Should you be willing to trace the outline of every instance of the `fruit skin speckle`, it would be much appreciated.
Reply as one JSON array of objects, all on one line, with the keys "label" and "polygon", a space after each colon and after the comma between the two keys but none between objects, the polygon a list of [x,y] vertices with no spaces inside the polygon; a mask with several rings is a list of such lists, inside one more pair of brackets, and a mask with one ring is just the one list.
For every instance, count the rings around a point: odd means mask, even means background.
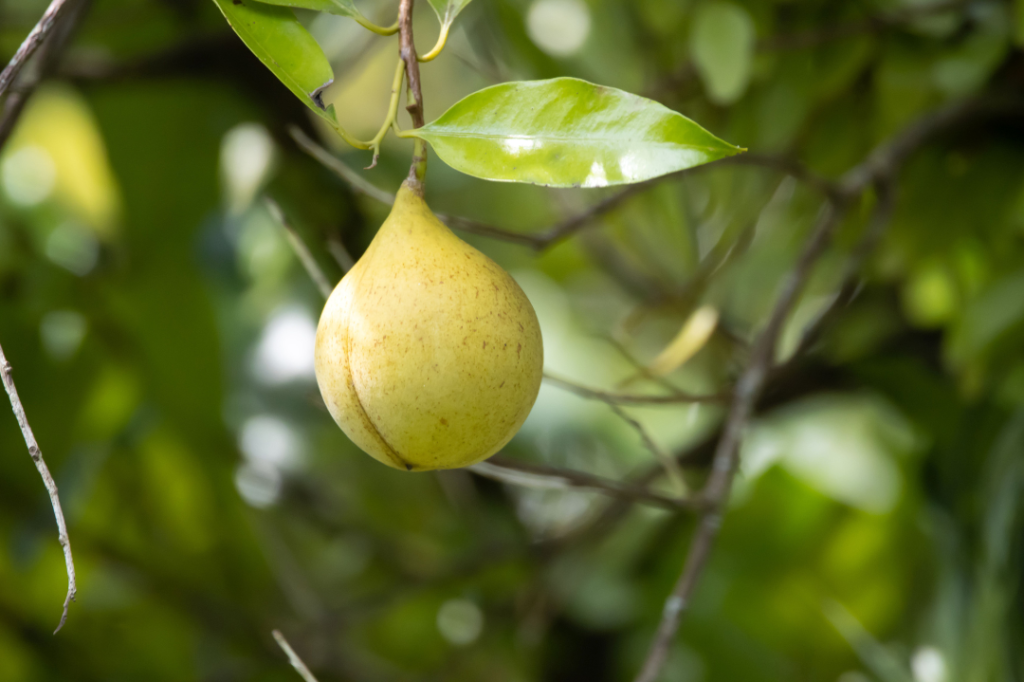
[{"label": "fruit skin speckle", "polygon": [[[516,434],[536,401],[542,377],[543,347],[539,325],[531,303],[510,275],[484,255],[458,238],[434,216],[420,195],[403,184],[391,213],[362,258],[336,287],[323,310],[317,332],[315,357],[317,382],[331,415],[351,440],[371,456],[396,469],[418,471],[469,466],[494,454]],[[479,296],[480,291],[493,291],[493,296]]]}]

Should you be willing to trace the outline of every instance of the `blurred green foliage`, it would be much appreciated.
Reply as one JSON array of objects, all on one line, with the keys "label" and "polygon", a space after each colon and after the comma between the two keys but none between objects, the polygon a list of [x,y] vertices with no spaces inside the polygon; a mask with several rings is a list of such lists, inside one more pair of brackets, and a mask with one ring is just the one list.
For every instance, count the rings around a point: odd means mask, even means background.
[{"label": "blurred green foliage", "polygon": [[[388,209],[352,191],[294,146],[285,129],[298,124],[362,168],[369,154],[344,149],[240,43],[209,0],[96,0],[51,81],[35,94],[0,159],[0,337],[33,427],[62,494],[79,575],[79,596],[63,632],[53,637],[66,580],[51,509],[12,417],[0,415],[0,680],[297,680],[269,633],[279,627],[322,680],[606,681],[631,679],[639,667],[694,530],[690,515],[615,503],[592,492],[518,488],[459,472],[411,475],[382,467],[350,444],[321,406],[312,377],[312,335],[321,301],[259,197],[277,199],[330,277],[342,275],[327,249],[334,240],[358,258]],[[868,260],[858,296],[834,316],[791,382],[771,389],[744,442],[742,471],[723,533],[661,678],[667,681],[992,682],[1024,679],[1021,500],[1024,477],[1024,128],[1005,118],[955,130],[915,153],[897,180],[892,224]],[[422,68],[428,121],[479,87],[506,80],[573,76],[653,97],[752,152],[790,155],[831,178],[857,164],[879,143],[938,106],[984,92],[1021,94],[1023,3],[986,0],[929,3],[906,0],[476,0],[460,15],[444,55]],[[637,370],[617,347],[645,364],[658,355],[696,305],[715,305],[727,330],[668,380],[681,389],[711,392],[730,384],[822,204],[814,189],[773,169],[723,166],[640,192],[581,234],[539,255],[514,244],[465,235],[515,275],[538,309],[550,372],[610,390]],[[637,435],[603,405],[545,386],[531,418],[504,456],[624,479],[655,464]],[[332,60],[337,80],[325,97],[354,135],[371,136],[385,112],[397,39],[375,38],[347,18],[298,13]],[[427,196],[434,209],[529,233],[591,205],[606,193],[487,183],[457,174],[434,157]],[[829,304],[875,200],[869,195],[842,227],[785,332],[782,353],[792,352],[802,328]],[[715,406],[628,407],[663,448],[682,453],[713,433],[723,414]],[[2,0],[0,4],[0,54],[11,54],[48,3],[41,0]],[[405,174],[412,144],[390,138],[369,181],[393,191]],[[423,1],[416,10],[420,49],[434,44],[437,20]],[[365,1],[359,7],[373,22],[390,23],[395,3]]]}]

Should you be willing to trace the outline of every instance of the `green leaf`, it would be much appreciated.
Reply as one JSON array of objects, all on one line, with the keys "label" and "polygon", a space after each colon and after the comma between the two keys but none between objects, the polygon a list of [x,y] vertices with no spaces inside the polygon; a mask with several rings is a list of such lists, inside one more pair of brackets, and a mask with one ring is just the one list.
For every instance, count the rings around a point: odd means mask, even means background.
[{"label": "green leaf", "polygon": [[337,128],[337,123],[333,106],[325,107],[321,99],[321,92],[333,82],[334,74],[329,62],[319,45],[297,19],[292,10],[249,0],[214,0],[233,29],[254,54],[301,100],[315,112]]},{"label": "green leaf", "polygon": [[363,16],[355,6],[352,0],[259,0],[259,2],[272,5],[313,10],[342,16],[357,17]]},{"label": "green leaf", "polygon": [[744,93],[748,85],[752,69],[756,36],[752,18],[743,8],[728,2],[714,2],[700,5],[693,20],[690,48],[695,67],[706,87],[711,100],[718,104],[726,105],[737,101]]},{"label": "green leaf", "polygon": [[408,132],[429,142],[443,161],[463,173],[489,180],[530,183],[558,187],[597,187],[638,182],[726,157],[744,151],[709,133],[694,122],[656,102],[623,91],[571,78],[505,83],[478,91],[461,100],[434,122]]},{"label": "green leaf", "polygon": [[447,27],[451,25],[459,13],[468,5],[471,0],[429,0],[429,3],[437,15],[442,27]]}]

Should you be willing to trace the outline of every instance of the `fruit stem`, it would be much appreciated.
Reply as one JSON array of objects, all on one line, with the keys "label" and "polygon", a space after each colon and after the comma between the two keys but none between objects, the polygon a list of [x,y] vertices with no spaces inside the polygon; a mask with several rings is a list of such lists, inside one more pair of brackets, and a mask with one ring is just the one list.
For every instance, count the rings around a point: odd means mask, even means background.
[{"label": "fruit stem", "polygon": [[[418,128],[424,126],[423,102],[418,59],[415,48],[412,23],[414,0],[401,0],[399,7],[399,20],[400,54],[405,64],[408,87],[406,108],[412,119],[413,127]],[[427,150],[425,141],[417,139],[414,146],[414,154],[407,183],[422,195],[427,162]]]},{"label": "fruit stem", "polygon": [[386,134],[396,123],[398,106],[401,94],[401,88],[405,71],[405,62],[400,59],[397,64],[396,70],[393,81],[391,98],[386,118],[378,133],[369,143],[370,148],[373,152],[372,164],[366,169],[375,168],[380,152],[380,146]]}]

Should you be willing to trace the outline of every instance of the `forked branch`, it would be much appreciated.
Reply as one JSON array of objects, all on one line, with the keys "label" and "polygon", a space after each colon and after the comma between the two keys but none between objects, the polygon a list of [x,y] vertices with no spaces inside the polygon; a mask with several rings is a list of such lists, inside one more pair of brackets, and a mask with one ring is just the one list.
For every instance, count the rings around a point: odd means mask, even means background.
[{"label": "forked branch", "polygon": [[[907,158],[936,136],[967,122],[1008,115],[1016,115],[1024,111],[1024,101],[1002,101],[980,98],[951,105],[923,117],[877,148],[864,161],[843,176],[837,196],[831,197],[795,265],[786,278],[766,325],[753,344],[748,365],[737,384],[730,410],[714,453],[711,473],[702,495],[702,502],[706,505],[681,573],[671,594],[666,601],[659,626],[636,682],[655,682],[663,667],[681,620],[717,537],[739,461],[738,455],[740,443],[774,366],[776,346],[784,324],[792,311],[815,265],[826,249],[850,202],[873,185],[885,186],[894,179]],[[876,242],[892,211],[891,196],[886,188],[880,198],[880,207],[869,230],[867,249]],[[866,254],[855,253],[853,257],[861,263]]]}]

